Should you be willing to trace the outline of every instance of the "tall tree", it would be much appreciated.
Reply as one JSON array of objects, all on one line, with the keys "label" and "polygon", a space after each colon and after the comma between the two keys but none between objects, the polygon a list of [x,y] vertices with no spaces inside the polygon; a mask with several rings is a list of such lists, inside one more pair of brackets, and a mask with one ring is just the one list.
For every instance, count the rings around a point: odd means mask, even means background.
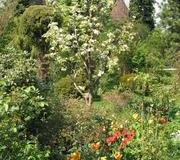
[{"label": "tall tree", "polygon": [[48,24],[53,21],[57,21],[60,22],[61,18],[59,14],[56,14],[52,8],[45,5],[33,5],[26,9],[24,13],[20,16],[19,24],[17,34],[18,35],[15,40],[15,41],[21,49],[26,50],[30,52],[35,54],[37,58],[39,63],[38,64],[39,69],[38,72],[38,76],[40,80],[47,80],[48,76],[48,68],[49,64],[46,56],[48,52],[48,44],[42,36],[48,31]]},{"label": "tall tree", "polygon": [[[73,80],[75,88],[80,92],[85,99],[88,106],[91,106],[92,100],[99,81],[105,73],[111,70],[115,66],[117,66],[118,58],[119,54],[124,51],[128,50],[127,41],[132,41],[133,36],[128,30],[130,26],[131,29],[132,25],[130,24],[121,28],[121,30],[117,28],[112,28],[111,23],[112,25],[110,14],[113,5],[113,1],[101,0],[102,1],[92,0],[81,1],[77,0],[72,0],[72,2],[68,4],[61,0],[60,6],[62,11],[65,16],[65,20],[63,24],[62,28],[58,28],[55,23],[50,24],[50,29],[45,36],[51,41],[52,56],[55,57],[56,61],[59,63],[63,70],[70,71],[71,79]],[[86,77],[87,84],[86,88],[83,86],[78,86],[74,79],[82,73],[85,73]]]},{"label": "tall tree", "polygon": [[161,14],[161,24],[164,29],[165,30],[167,34],[166,39],[167,43],[169,46],[167,50],[167,51],[169,54],[170,58],[171,66],[176,66],[174,67],[178,68],[179,76],[180,74],[180,37],[180,5],[179,0],[166,0],[165,4],[163,6]]},{"label": "tall tree", "polygon": [[18,15],[22,14],[25,10],[27,8],[32,5],[45,5],[45,0],[18,0],[18,3],[16,7],[16,13],[14,14]]},{"label": "tall tree", "polygon": [[163,7],[161,15],[161,23],[165,30],[169,32],[171,37],[172,39],[173,37],[173,41],[178,42],[180,42],[180,36],[179,38],[180,30],[180,5],[179,0],[167,0]]},{"label": "tall tree", "polygon": [[155,9],[154,6],[155,0],[131,0],[130,3],[129,7],[130,9],[129,13],[130,17],[131,18],[135,19],[135,20],[148,26],[151,30],[154,29],[155,24],[154,19],[154,13]]}]

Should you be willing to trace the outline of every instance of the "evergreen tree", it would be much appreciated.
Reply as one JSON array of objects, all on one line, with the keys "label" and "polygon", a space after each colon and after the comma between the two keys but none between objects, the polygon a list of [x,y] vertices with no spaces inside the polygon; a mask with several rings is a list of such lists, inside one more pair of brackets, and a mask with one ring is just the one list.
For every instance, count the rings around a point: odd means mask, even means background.
[{"label": "evergreen tree", "polygon": [[154,9],[155,11],[154,6],[155,1],[153,0],[131,0],[130,3],[129,7],[130,9],[129,13],[130,17],[131,18],[135,18],[136,21],[143,23],[148,26],[151,30],[154,28]]},{"label": "evergreen tree", "polygon": [[14,13],[16,6],[18,2],[18,0],[6,0],[4,3],[0,2],[0,35],[6,30],[7,30],[9,22],[11,21],[14,15]]},{"label": "evergreen tree", "polygon": [[171,38],[173,36],[175,41],[177,41],[177,43],[180,39],[179,40],[180,29],[179,31],[180,25],[180,5],[179,0],[167,0],[167,3],[164,4],[163,9],[161,15],[161,23],[164,28],[171,34]]},{"label": "evergreen tree", "polygon": [[19,0],[17,5],[16,8],[16,13],[14,14],[18,15],[22,14],[25,10],[27,8],[32,5],[44,5],[45,4],[45,0]]},{"label": "evergreen tree", "polygon": [[164,29],[165,30],[167,34],[166,39],[167,42],[165,42],[169,45],[167,51],[168,52],[170,57],[171,57],[171,61],[172,65],[178,68],[178,71],[180,68],[180,64],[179,66],[180,58],[180,28],[180,5],[179,0],[167,0],[163,6],[162,11],[160,16],[161,18],[161,24]]},{"label": "evergreen tree", "polygon": [[19,24],[17,28],[17,36],[14,40],[14,41],[20,48],[20,49],[28,51],[32,53],[38,60],[38,68],[39,66],[38,74],[38,78],[41,80],[47,80],[48,76],[48,68],[49,64],[46,56],[44,55],[48,54],[49,46],[49,45],[45,40],[45,38],[43,38],[43,34],[45,34],[48,30],[48,24],[51,22],[57,22],[61,23],[61,18],[59,14],[55,12],[54,11],[52,7],[49,7],[45,5],[33,5],[26,9],[24,13],[20,16],[19,20]]}]

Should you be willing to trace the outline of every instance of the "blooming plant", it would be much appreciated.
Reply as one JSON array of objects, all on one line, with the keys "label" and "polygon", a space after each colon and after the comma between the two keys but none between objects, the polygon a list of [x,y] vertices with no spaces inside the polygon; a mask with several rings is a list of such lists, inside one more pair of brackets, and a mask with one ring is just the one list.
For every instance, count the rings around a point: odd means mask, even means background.
[{"label": "blooming plant", "polygon": [[[75,0],[68,4],[61,0],[59,2],[59,7],[64,15],[65,19],[64,24],[59,28],[56,22],[49,25],[49,31],[43,36],[50,42],[51,48],[51,52],[50,57],[54,58],[57,63],[61,66],[61,70],[65,72],[67,71],[71,71],[70,75],[72,80],[74,84],[75,89],[85,98],[85,94],[89,96],[88,99],[87,104],[91,105],[91,102],[94,91],[98,85],[98,83],[101,78],[105,73],[110,72],[116,68],[118,68],[119,56],[122,52],[129,50],[127,43],[127,41],[130,42],[134,39],[134,33],[129,32],[133,26],[131,22],[120,29],[116,28],[107,30],[106,26],[110,23],[113,28],[112,18],[111,20],[110,15],[114,1],[100,0],[102,1],[92,1],[94,0],[84,1]],[[83,73],[85,73],[87,81],[87,85],[85,90],[85,86],[80,86],[75,82],[74,78]]]},{"label": "blooming plant", "polygon": [[100,149],[100,142],[96,142],[98,143],[92,143],[91,146],[92,150],[96,150],[95,151]]},{"label": "blooming plant", "polygon": [[121,159],[123,155],[121,153],[117,152],[114,154],[114,158],[117,160],[120,160]]},{"label": "blooming plant", "polygon": [[80,153],[81,152],[77,151],[73,153],[66,159],[69,160],[80,160]]},{"label": "blooming plant", "polygon": [[120,131],[117,131],[113,133],[110,137],[106,138],[106,141],[108,145],[110,150],[114,151],[115,150],[119,150],[119,151],[123,150],[134,137],[135,135],[135,131],[133,130],[129,131],[129,130],[124,128]]},{"label": "blooming plant", "polygon": [[100,155],[102,156],[98,158],[101,160],[102,159],[114,159],[118,160],[122,159],[123,155],[123,151],[127,146],[132,139],[133,139],[135,135],[135,131],[133,130],[129,130],[125,128],[124,128],[119,131],[116,131],[114,132],[103,141],[103,139],[102,138],[101,142],[91,143],[90,148],[91,146],[91,150],[98,156]]},{"label": "blooming plant", "polygon": [[[113,126],[112,123],[110,128],[106,128],[107,130],[109,129],[110,131],[105,132],[107,133],[105,138],[103,140],[103,137],[98,137],[98,140],[101,140],[95,143],[91,143],[90,146],[91,150],[95,153],[94,154],[100,155],[99,159],[114,159],[118,160],[122,159],[124,150],[132,140],[135,136],[136,134],[135,130],[130,130],[126,128],[118,129],[114,130],[114,124]],[[108,137],[107,135],[108,133],[109,135]],[[114,121],[113,124],[115,123]]]}]

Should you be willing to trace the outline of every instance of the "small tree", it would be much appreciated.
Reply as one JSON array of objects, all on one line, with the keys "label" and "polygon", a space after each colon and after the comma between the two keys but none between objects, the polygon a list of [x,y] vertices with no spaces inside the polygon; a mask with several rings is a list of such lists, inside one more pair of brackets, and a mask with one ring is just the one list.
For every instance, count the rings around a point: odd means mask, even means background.
[{"label": "small tree", "polygon": [[[57,62],[61,65],[62,70],[70,71],[70,76],[74,83],[75,88],[80,92],[85,99],[88,106],[91,106],[93,97],[95,92],[95,89],[98,85],[100,79],[106,72],[110,72],[114,67],[114,66],[118,67],[118,55],[123,51],[128,49],[128,46],[126,45],[127,41],[132,41],[133,37],[134,36],[127,31],[127,27],[132,27],[131,25],[120,28],[113,28],[110,15],[112,4],[113,6],[113,1],[102,0],[102,1],[91,0],[87,1],[80,1],[76,0],[66,3],[62,0],[59,4],[60,8],[63,13],[65,17],[65,22],[62,28],[58,28],[55,22],[50,25],[50,29],[44,36],[51,41],[51,49],[52,53],[51,56],[55,58]],[[87,82],[87,86],[78,86],[75,81],[76,77],[82,73],[85,73]]]},{"label": "small tree", "polygon": [[155,0],[131,0],[130,3],[129,7],[130,9],[129,14],[131,18],[135,18],[136,21],[137,19],[137,21],[142,23],[148,26],[151,30],[154,29],[154,10],[155,12],[154,6]]},{"label": "small tree", "polygon": [[53,21],[59,21],[60,23],[60,17],[57,16],[54,11],[53,8],[43,5],[35,5],[28,8],[27,8],[20,18],[19,22],[18,31],[17,41],[20,48],[29,51],[34,52],[37,54],[39,70],[38,73],[40,79],[42,80],[46,80],[48,76],[48,68],[49,64],[46,56],[48,53],[49,45],[42,36],[44,34],[48,31],[48,24]]}]

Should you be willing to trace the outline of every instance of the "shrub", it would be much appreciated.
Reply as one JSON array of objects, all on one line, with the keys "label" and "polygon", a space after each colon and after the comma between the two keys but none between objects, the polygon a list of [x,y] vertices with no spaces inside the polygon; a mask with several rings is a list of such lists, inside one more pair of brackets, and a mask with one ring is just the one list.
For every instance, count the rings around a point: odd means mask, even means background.
[{"label": "shrub", "polygon": [[62,98],[66,98],[71,97],[77,98],[82,96],[76,89],[74,85],[74,82],[75,81],[77,85],[80,86],[82,86],[84,89],[85,91],[86,87],[86,82],[84,76],[85,75],[80,75],[73,80],[72,80],[71,76],[68,75],[64,77],[59,79],[57,82],[55,82],[54,86],[55,94]]},{"label": "shrub", "polygon": [[18,0],[18,4],[16,6],[16,10],[15,15],[17,16],[21,14],[25,11],[25,9],[32,5],[43,5],[44,4],[44,0]]},{"label": "shrub", "polygon": [[55,90],[55,93],[60,97],[69,97],[77,94],[77,93],[74,87],[73,82],[69,76],[65,76],[67,77],[62,78],[58,81],[55,83],[55,88],[54,86]]},{"label": "shrub", "polygon": [[116,88],[117,88],[117,87],[119,84],[119,75],[117,71],[116,72],[112,74],[113,73],[109,74],[105,74],[101,79],[99,83],[98,89],[97,90],[97,94],[101,95],[102,94],[105,92],[109,92],[107,91],[112,90]]},{"label": "shrub", "polygon": [[136,74],[132,73],[130,74],[126,74],[120,77],[120,84],[122,88],[123,86],[123,89],[127,89],[134,90],[135,88],[135,80]]},{"label": "shrub", "polygon": [[[36,120],[36,123],[41,123],[44,118],[45,110],[47,104],[44,100],[39,94],[37,89],[33,86],[29,87],[16,88],[9,93],[8,94],[3,91],[4,86],[1,85],[1,89],[0,91],[4,93],[0,98],[0,103],[1,107],[0,110],[1,114],[0,125],[0,132],[1,136],[0,143],[0,157],[10,159],[25,159],[32,158],[47,159],[48,155],[48,150],[45,149],[44,151],[40,149],[37,139],[32,135],[37,135],[38,128],[35,128],[35,126],[32,126],[34,120]],[[33,130],[30,129],[33,128]]]},{"label": "shrub", "polygon": [[35,64],[33,60],[28,58],[27,53],[18,52],[10,47],[7,51],[7,54],[3,53],[0,57],[0,70],[2,71],[0,75],[1,78],[0,83],[0,131],[1,136],[0,141],[0,159],[8,159],[12,160],[17,159],[47,159],[49,155],[49,151],[46,147],[41,150],[40,145],[36,137],[39,133],[37,128],[43,123],[46,118],[45,116],[48,105],[44,98],[40,93],[39,89],[35,87],[38,87],[37,82],[33,78],[33,74],[35,77]]},{"label": "shrub", "polygon": [[107,92],[102,95],[102,99],[109,102],[113,103],[114,105],[122,108],[123,107],[127,106],[129,100],[129,96],[127,94],[118,92],[119,91],[110,91],[112,92]]},{"label": "shrub", "polygon": [[26,9],[24,13],[20,16],[19,22],[18,29],[17,44],[23,49],[27,49],[25,50],[31,51],[33,46],[37,48],[42,51],[47,52],[48,48],[48,44],[42,36],[48,31],[48,25],[50,22],[58,20],[59,23],[61,23],[61,19],[59,15],[54,12],[53,8],[43,5],[33,5]]}]

